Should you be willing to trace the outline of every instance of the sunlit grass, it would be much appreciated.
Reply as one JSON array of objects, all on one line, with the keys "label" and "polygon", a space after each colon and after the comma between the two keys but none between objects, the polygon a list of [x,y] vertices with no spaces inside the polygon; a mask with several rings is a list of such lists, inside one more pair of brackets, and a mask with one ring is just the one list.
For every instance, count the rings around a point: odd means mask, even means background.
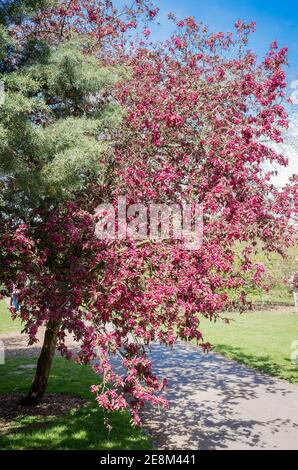
[{"label": "sunlit grass", "polygon": [[8,333],[16,331],[21,331],[21,323],[19,319],[13,320],[15,321],[12,320],[10,311],[6,302],[3,298],[0,302],[0,334],[3,333]]},{"label": "sunlit grass", "polygon": [[298,340],[298,315],[294,313],[286,313],[275,311],[270,311],[266,312],[255,312],[245,313],[241,315],[236,313],[226,315],[231,320],[230,324],[225,324],[219,320],[215,323],[203,319],[201,322],[201,329],[204,335],[204,340],[212,343],[215,351],[240,362],[294,383],[298,383],[298,364],[294,364],[291,360],[292,346],[294,341]]},{"label": "sunlit grass", "polygon": [[[0,431],[0,449],[64,449],[68,450],[83,449],[150,449],[151,445],[149,439],[141,429],[132,427],[130,423],[130,418],[128,412],[121,412],[111,413],[109,417],[112,429],[109,434],[103,423],[103,412],[97,405],[89,389],[93,383],[98,383],[99,378],[94,374],[90,367],[77,365],[73,362],[56,357],[49,382],[48,393],[58,393],[85,398],[89,401],[87,405],[59,416],[48,417],[34,416],[20,416],[12,422],[10,427]],[[5,394],[26,392],[32,379],[33,369],[19,369],[20,365],[27,364],[34,364],[37,359],[26,359],[20,358],[15,360],[10,360],[4,365],[0,365],[0,394]]]}]

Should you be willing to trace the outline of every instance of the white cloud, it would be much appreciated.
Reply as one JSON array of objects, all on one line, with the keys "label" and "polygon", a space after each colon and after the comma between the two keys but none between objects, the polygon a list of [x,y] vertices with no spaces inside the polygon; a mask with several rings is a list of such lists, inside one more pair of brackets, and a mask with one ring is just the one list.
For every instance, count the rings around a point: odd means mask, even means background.
[{"label": "white cloud", "polygon": [[290,118],[289,129],[283,134],[284,142],[280,144],[273,143],[269,146],[277,152],[287,157],[289,162],[287,167],[280,166],[274,163],[273,169],[278,171],[278,175],[273,177],[272,181],[275,185],[279,187],[283,187],[287,183],[289,179],[293,174],[298,173],[298,114],[293,114]]}]

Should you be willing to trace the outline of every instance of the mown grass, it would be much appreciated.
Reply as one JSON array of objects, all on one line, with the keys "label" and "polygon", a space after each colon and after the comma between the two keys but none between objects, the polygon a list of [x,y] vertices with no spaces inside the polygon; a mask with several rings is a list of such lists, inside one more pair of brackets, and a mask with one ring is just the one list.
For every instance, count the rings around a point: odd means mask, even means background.
[{"label": "mown grass", "polygon": [[22,326],[21,321],[17,319],[13,321],[11,317],[11,314],[6,302],[3,298],[0,302],[0,334],[4,333],[8,333],[16,331],[21,331]]},{"label": "mown grass", "polygon": [[291,355],[294,351],[294,342],[298,340],[298,315],[294,313],[290,313],[274,311],[267,312],[231,313],[226,315],[230,320],[230,324],[225,324],[221,321],[211,322],[205,319],[201,320],[201,329],[204,335],[204,340],[210,342],[213,346],[213,350],[225,356],[293,383],[298,383],[298,365],[291,360]]},{"label": "mown grass", "polygon": [[[122,450],[151,449],[151,441],[141,429],[132,427],[129,414],[125,412],[118,412],[107,415],[113,430],[109,434],[103,422],[104,417],[103,412],[96,403],[90,391],[90,386],[99,380],[90,367],[77,365],[73,362],[60,358],[55,358],[48,385],[48,393],[57,393],[85,398],[89,401],[88,405],[60,416],[49,417],[37,416],[23,416],[14,420],[9,428],[0,432],[0,449],[44,449],[57,450],[92,449],[117,449]],[[19,367],[26,364],[36,364],[36,358],[18,358],[13,360],[8,360],[5,365],[0,365],[0,399],[2,394],[25,393],[28,389],[34,373],[34,369],[24,369]],[[21,322],[17,320],[13,321],[6,303],[3,299],[0,303],[0,333],[20,332],[22,327]]]},{"label": "mown grass", "polygon": [[[61,358],[55,358],[53,368],[50,376],[48,393],[58,393],[85,398],[90,402],[85,406],[61,415],[48,417],[38,416],[20,416],[12,422],[10,427],[0,431],[0,449],[12,449],[16,450],[27,449],[72,450],[94,450],[98,449],[109,450],[124,450],[147,449],[151,448],[150,440],[141,429],[132,427],[130,423],[130,418],[128,412],[116,412],[109,415],[110,422],[112,429],[109,434],[103,423],[103,412],[97,405],[90,391],[90,385],[97,383],[99,379],[88,366],[81,366]],[[26,392],[32,379],[34,370],[19,368],[25,364],[35,364],[37,359],[20,359],[10,360],[4,365],[0,365],[0,394],[6,394]]]},{"label": "mown grass", "polygon": [[[293,305],[293,295],[290,287],[289,280],[293,274],[298,269],[298,265],[296,260],[298,256],[298,244],[286,249],[286,257],[283,257],[277,253],[266,253],[260,244],[257,247],[256,253],[253,256],[253,260],[264,265],[266,270],[265,282],[270,288],[269,292],[265,292],[258,288],[252,289],[248,296],[248,299],[261,306],[265,306],[269,304],[284,305]],[[241,245],[238,245],[237,249],[240,250]]]},{"label": "mown grass", "polygon": [[279,287],[274,287],[268,292],[262,291],[260,288],[260,291],[252,293],[247,296],[248,300],[252,302],[258,308],[265,308],[270,305],[291,306],[294,304],[293,295],[287,286],[281,286]]}]

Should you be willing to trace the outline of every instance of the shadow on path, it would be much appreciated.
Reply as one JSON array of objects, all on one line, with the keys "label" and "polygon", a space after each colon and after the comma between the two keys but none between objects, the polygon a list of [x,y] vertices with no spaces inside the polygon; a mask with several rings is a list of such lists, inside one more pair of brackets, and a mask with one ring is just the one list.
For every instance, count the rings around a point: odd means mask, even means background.
[{"label": "shadow on path", "polygon": [[150,351],[156,374],[169,378],[169,388],[167,392],[170,407],[159,412],[147,406],[143,413],[143,421],[158,448],[173,449],[298,449],[298,387],[269,376],[213,353],[204,354],[196,347],[179,343],[171,350],[159,345],[154,345]]}]

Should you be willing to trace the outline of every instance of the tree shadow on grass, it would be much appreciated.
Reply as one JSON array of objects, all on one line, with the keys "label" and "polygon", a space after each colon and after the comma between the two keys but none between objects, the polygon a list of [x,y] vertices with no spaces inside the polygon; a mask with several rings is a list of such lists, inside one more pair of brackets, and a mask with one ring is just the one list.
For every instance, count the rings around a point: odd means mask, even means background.
[{"label": "tree shadow on grass", "polygon": [[71,450],[75,450],[118,449],[124,450],[139,449],[149,449],[150,445],[147,437],[138,429],[134,428],[130,425],[127,413],[117,412],[110,415],[110,422],[112,429],[109,434],[103,423],[103,412],[95,405],[91,404],[60,416],[43,417],[39,416],[22,416],[12,422],[0,432],[0,449],[13,449],[18,450],[22,449]]},{"label": "tree shadow on grass", "polygon": [[[27,391],[33,375],[36,358],[16,358],[8,361],[0,367],[0,426],[0,449],[129,449],[147,449],[151,447],[150,439],[139,429],[133,428],[130,423],[130,415],[126,412],[118,412],[104,415],[94,399],[94,395],[90,391],[90,386],[100,380],[90,367],[76,364],[61,358],[55,358],[49,381],[48,392],[38,407],[23,407],[19,405],[19,398]],[[104,417],[109,417],[112,430],[109,434],[104,424]]]},{"label": "tree shadow on grass", "polygon": [[221,354],[238,362],[244,364],[248,366],[262,371],[273,376],[285,379],[291,383],[298,383],[298,367],[296,364],[292,364],[290,358],[283,358],[286,364],[284,367],[280,364],[275,363],[271,357],[267,355],[254,355],[244,352],[241,348],[228,345],[224,344],[217,344],[215,350],[216,352]]}]

